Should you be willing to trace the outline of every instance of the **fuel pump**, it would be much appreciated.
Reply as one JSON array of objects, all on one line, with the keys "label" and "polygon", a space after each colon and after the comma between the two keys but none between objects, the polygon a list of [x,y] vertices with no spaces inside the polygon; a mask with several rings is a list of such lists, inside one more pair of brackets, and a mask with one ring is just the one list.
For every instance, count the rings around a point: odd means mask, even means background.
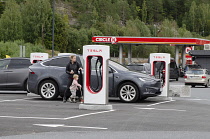
[{"label": "fuel pump", "polygon": [[151,71],[151,75],[156,76],[154,77],[158,78],[162,80],[162,90],[163,90],[160,96],[168,97],[169,87],[169,77],[170,73],[169,75],[170,69],[170,54],[166,53],[151,53],[150,56]]},{"label": "fuel pump", "polygon": [[94,110],[103,109],[112,109],[112,105],[108,105],[108,61],[110,57],[110,47],[105,45],[84,45],[83,48],[84,69],[84,83],[83,87],[84,93],[84,104],[80,104],[79,108],[82,109],[90,109]]}]

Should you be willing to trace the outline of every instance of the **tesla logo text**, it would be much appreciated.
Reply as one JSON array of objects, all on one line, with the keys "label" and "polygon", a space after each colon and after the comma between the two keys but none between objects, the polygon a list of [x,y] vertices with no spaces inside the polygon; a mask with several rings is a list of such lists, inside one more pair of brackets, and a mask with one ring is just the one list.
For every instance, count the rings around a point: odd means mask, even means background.
[{"label": "tesla logo text", "polygon": [[165,56],[154,56],[155,59],[165,59]]},{"label": "tesla logo text", "polygon": [[43,58],[43,56],[40,56],[36,55],[38,56],[34,55],[33,58]]},{"label": "tesla logo text", "polygon": [[102,52],[102,49],[87,49],[88,52]]}]

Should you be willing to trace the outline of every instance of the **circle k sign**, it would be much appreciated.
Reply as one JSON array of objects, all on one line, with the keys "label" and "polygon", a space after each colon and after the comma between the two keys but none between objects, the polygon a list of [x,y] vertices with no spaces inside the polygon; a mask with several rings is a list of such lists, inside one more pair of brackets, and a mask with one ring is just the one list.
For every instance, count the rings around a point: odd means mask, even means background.
[{"label": "circle k sign", "polygon": [[190,53],[188,52],[192,50],[192,47],[186,47],[185,52],[186,54]]}]

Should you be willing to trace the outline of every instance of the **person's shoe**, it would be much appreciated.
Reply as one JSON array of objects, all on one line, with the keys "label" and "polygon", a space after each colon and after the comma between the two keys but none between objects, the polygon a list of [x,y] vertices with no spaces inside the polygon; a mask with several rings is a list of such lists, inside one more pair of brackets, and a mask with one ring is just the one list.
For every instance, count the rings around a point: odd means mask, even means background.
[{"label": "person's shoe", "polygon": [[66,103],[66,101],[67,100],[63,99],[63,103]]},{"label": "person's shoe", "polygon": [[73,102],[73,99],[71,97],[67,100],[71,103]]},{"label": "person's shoe", "polygon": [[77,103],[76,99],[74,97],[73,102],[73,103]]}]

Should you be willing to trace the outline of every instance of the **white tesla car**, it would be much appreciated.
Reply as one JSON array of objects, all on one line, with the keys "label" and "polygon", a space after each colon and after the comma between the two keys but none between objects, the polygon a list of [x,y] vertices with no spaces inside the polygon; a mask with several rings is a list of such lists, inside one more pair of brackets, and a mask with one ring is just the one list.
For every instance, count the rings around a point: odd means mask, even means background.
[{"label": "white tesla car", "polygon": [[207,69],[193,69],[191,70],[186,72],[185,77],[184,75],[185,81],[185,85],[192,85],[190,86],[195,87],[197,85],[205,86],[207,88],[210,84],[210,77],[209,73]]}]

